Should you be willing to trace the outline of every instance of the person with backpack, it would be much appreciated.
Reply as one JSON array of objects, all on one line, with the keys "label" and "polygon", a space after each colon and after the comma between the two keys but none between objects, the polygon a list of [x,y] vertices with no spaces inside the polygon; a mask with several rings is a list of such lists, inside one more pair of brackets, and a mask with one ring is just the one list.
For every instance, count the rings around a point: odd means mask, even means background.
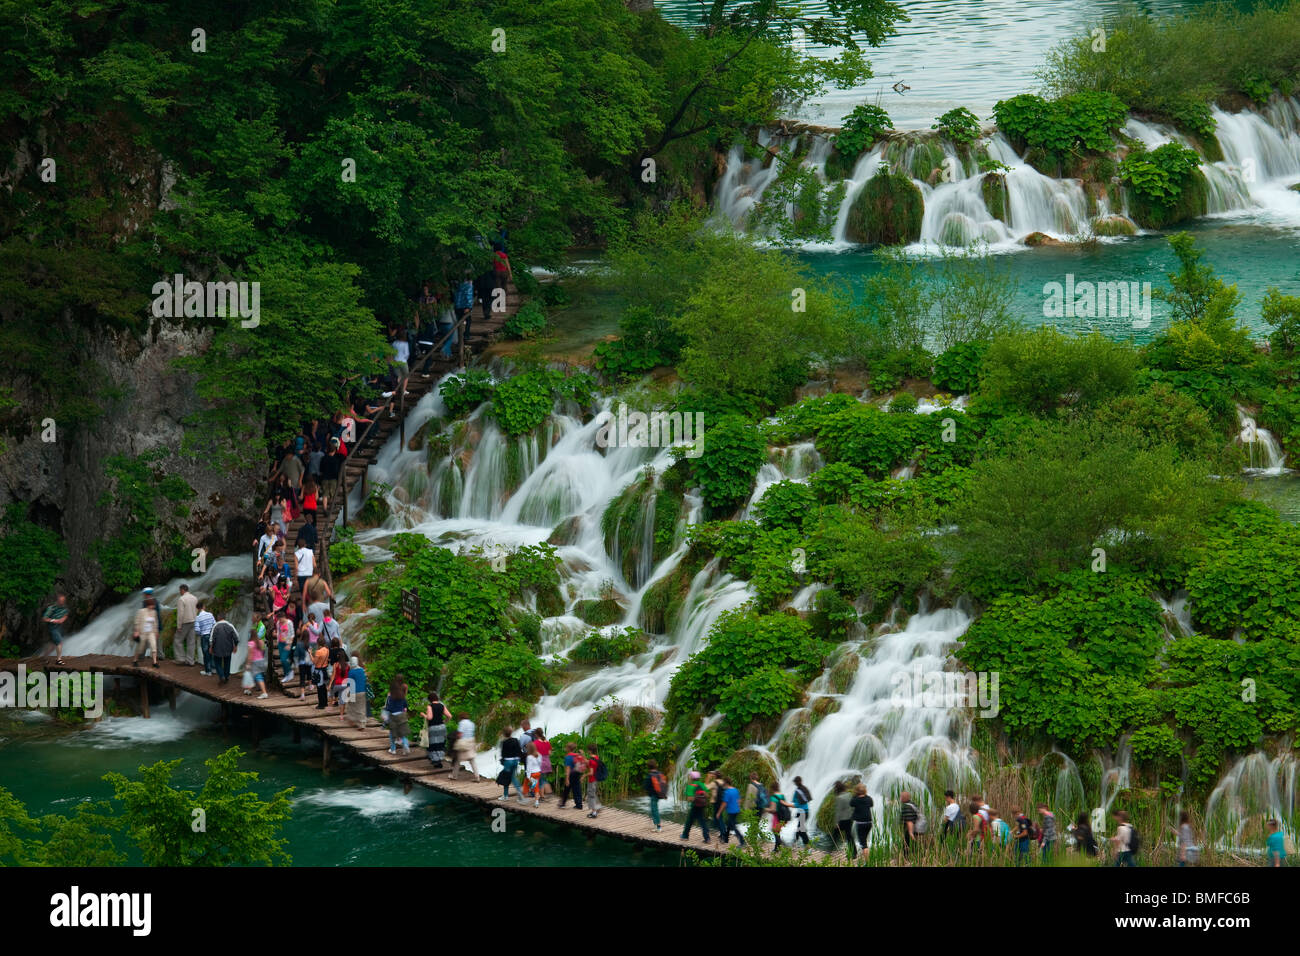
[{"label": "person with backpack", "polygon": [[558,804],[559,808],[564,808],[568,800],[572,797],[575,809],[582,810],[581,781],[581,773],[578,768],[581,755],[579,746],[574,742],[570,742],[566,747],[566,751],[563,761],[561,798]]},{"label": "person with backpack", "polygon": [[1129,818],[1126,811],[1121,810],[1115,812],[1114,816],[1118,822],[1116,833],[1111,839],[1113,849],[1116,855],[1115,867],[1136,867],[1136,855],[1141,846],[1136,829],[1129,822]]},{"label": "person with backpack", "polygon": [[982,855],[984,851],[991,843],[991,834],[990,819],[982,812],[978,796],[972,799],[969,805],[970,827],[967,836],[968,847],[974,852]]},{"label": "person with backpack", "polygon": [[1095,858],[1098,854],[1099,848],[1091,827],[1088,813],[1080,813],[1073,827],[1073,834],[1075,842],[1075,847],[1078,852],[1087,856]]},{"label": "person with backpack", "polygon": [[793,801],[795,821],[796,821],[795,842],[802,841],[806,848],[810,846],[810,840],[807,825],[810,811],[811,793],[803,783],[801,777],[797,776],[794,779]]},{"label": "person with backpack", "polygon": [[859,783],[856,787],[850,802],[853,812],[854,835],[865,855],[867,849],[869,836],[873,825],[872,816],[873,799],[868,793],[866,783]]},{"label": "person with backpack", "polygon": [[520,804],[525,802],[523,793],[516,779],[516,772],[523,755],[519,740],[513,736],[513,728],[507,726],[503,728],[500,744],[500,756],[502,767],[496,782],[503,787],[503,796],[497,797],[498,801],[508,801],[510,794],[510,786],[514,784]]},{"label": "person with backpack", "polygon": [[710,800],[710,791],[700,780],[701,774],[697,769],[689,772],[689,780],[684,792],[688,810],[688,816],[680,839],[687,840],[694,824],[698,822],[702,831],[704,844],[708,845],[710,841],[709,827],[706,816]]},{"label": "person with backpack", "polygon": [[1034,836],[1034,827],[1032,821],[1017,808],[1013,808],[1014,830],[1016,865],[1022,865],[1028,861],[1030,843]]},{"label": "person with backpack", "polygon": [[944,820],[941,830],[941,839],[950,843],[955,839],[959,842],[966,826],[966,818],[962,811],[954,791],[946,789],[945,794]]},{"label": "person with backpack", "polygon": [[904,840],[904,854],[910,853],[912,842],[924,832],[924,816],[912,799],[909,791],[904,791],[900,794],[901,808],[900,816]]},{"label": "person with backpack", "polygon": [[1039,829],[1039,840],[1042,862],[1047,862],[1057,838],[1056,819],[1046,804],[1040,803],[1037,807],[1037,811],[1042,819],[1042,825]]},{"label": "person with backpack", "polygon": [[403,753],[409,755],[410,751],[409,740],[409,715],[407,703],[408,686],[403,676],[399,673],[392,678],[387,699],[383,709],[389,713],[388,728],[390,742],[389,755],[396,755],[399,742],[403,749]]},{"label": "person with backpack", "polygon": [[659,802],[667,796],[667,780],[659,770],[656,759],[648,759],[647,764],[647,773],[644,783],[644,788],[649,799],[650,813],[655,832],[661,832],[661,821],[659,809]]},{"label": "person with backpack", "polygon": [[1003,850],[1010,844],[1012,836],[1011,828],[1005,820],[1001,818],[998,811],[989,809],[989,815],[990,819],[989,830],[992,835],[993,844]]},{"label": "person with backpack", "polygon": [[783,793],[779,792],[779,780],[773,789],[778,791],[770,795],[768,808],[771,815],[771,828],[774,838],[774,849],[784,846],[780,835],[786,823],[790,821],[792,817],[791,811],[793,804],[789,802]]},{"label": "person with backpack", "polygon": [[721,834],[721,841],[725,844],[729,843],[729,836],[734,833],[740,846],[745,846],[745,839],[738,825],[741,811],[741,798],[739,790],[734,785],[729,778],[721,777],[724,814],[724,828]]},{"label": "person with backpack", "polygon": [[851,801],[854,795],[843,781],[837,779],[833,786],[835,819],[839,841],[843,843],[845,847],[847,859],[851,862],[854,858],[856,850],[853,833],[853,809]]},{"label": "person with backpack", "polygon": [[436,692],[429,692],[424,716],[428,735],[427,757],[434,768],[442,768],[446,755],[447,731],[446,721],[450,711],[449,706],[441,700]]},{"label": "person with backpack", "polygon": [[710,802],[706,814],[706,821],[712,824],[720,839],[723,831],[724,825],[722,814],[723,810],[721,775],[716,771],[710,770],[705,775],[705,785],[710,794]]},{"label": "person with backpack", "polygon": [[593,744],[589,747],[587,759],[588,777],[586,797],[589,809],[588,817],[597,818],[601,807],[599,798],[598,785],[606,780],[608,775],[608,767],[605,761],[599,759],[597,746]]},{"label": "person with backpack", "polygon": [[542,795],[555,792],[551,785],[551,777],[553,770],[551,759],[552,747],[543,730],[539,729],[533,732],[534,742],[539,758],[541,767]]}]

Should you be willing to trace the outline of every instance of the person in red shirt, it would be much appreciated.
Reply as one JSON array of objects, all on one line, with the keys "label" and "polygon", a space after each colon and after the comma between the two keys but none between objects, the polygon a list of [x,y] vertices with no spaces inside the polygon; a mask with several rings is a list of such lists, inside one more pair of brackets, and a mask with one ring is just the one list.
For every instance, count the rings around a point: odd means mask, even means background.
[{"label": "person in red shirt", "polygon": [[598,791],[598,779],[600,761],[596,746],[592,745],[589,749],[587,760],[587,789],[586,794],[589,810],[588,817],[596,818],[601,808]]}]

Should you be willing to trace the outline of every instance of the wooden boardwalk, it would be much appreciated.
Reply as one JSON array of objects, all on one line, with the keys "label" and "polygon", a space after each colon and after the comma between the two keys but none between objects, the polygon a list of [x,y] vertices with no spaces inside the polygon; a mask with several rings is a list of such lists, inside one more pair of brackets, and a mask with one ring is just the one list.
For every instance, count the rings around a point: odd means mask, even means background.
[{"label": "wooden boardwalk", "polygon": [[132,658],[109,655],[66,656],[64,666],[56,665],[50,656],[0,661],[0,671],[16,673],[19,664],[25,665],[27,673],[95,672],[104,675],[106,696],[112,686],[112,677],[138,679],[142,714],[149,717],[149,685],[160,687],[173,708],[178,690],[222,704],[226,720],[235,709],[255,715],[253,726],[254,744],[260,739],[259,716],[264,715],[289,723],[298,735],[305,729],[321,735],[323,766],[328,766],[336,749],[343,748],[363,762],[379,767],[411,786],[416,785],[481,805],[575,828],[592,836],[601,835],[663,850],[691,849],[701,854],[718,855],[729,849],[715,838],[706,846],[695,828],[689,841],[680,840],[680,824],[665,819],[662,832],[655,832],[647,814],[611,807],[603,808],[595,819],[587,816],[586,809],[558,808],[558,796],[552,795],[535,808],[531,800],[521,804],[513,792],[509,801],[498,801],[502,788],[487,778],[474,779],[466,768],[455,781],[449,778],[450,760],[441,769],[431,766],[425,750],[412,746],[410,754],[389,755],[387,732],[373,719],[365,730],[340,720],[336,706],[318,711],[313,687],[303,701],[296,696],[297,687],[291,685],[292,696],[274,692],[265,701],[243,693],[238,674],[222,687],[215,677],[202,676],[198,667],[161,659],[157,668],[148,663],[137,667]]}]

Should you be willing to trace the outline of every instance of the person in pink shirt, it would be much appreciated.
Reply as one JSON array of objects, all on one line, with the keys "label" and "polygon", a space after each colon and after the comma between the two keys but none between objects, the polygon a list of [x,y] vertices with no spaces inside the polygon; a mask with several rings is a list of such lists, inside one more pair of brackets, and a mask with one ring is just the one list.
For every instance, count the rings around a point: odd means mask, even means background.
[{"label": "person in pink shirt", "polygon": [[[265,676],[266,666],[266,649],[263,641],[255,635],[249,639],[249,653],[247,666],[254,678],[254,688],[261,690],[258,699],[265,699],[269,696],[266,690]],[[253,689],[245,689],[244,694],[251,694]]]}]

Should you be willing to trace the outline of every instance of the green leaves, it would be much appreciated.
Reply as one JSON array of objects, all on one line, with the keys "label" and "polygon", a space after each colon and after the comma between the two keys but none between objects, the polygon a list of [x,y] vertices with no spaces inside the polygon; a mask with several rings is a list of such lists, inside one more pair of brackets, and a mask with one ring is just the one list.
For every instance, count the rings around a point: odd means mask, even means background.
[{"label": "green leaves", "polygon": [[40,609],[35,606],[50,593],[68,557],[67,549],[60,535],[28,520],[27,503],[15,502],[6,507],[0,527],[0,603],[27,614]]},{"label": "green leaves", "polygon": [[1049,101],[1033,94],[1022,94],[997,103],[994,108],[994,116],[1000,130],[1016,143],[1042,149],[1059,159],[1066,154],[1079,151],[1108,152],[1114,147],[1114,137],[1127,118],[1127,106],[1111,92],[1073,92],[1059,99]]},{"label": "green leaves", "polygon": [[1119,166],[1121,179],[1146,201],[1169,207],[1177,203],[1190,174],[1200,166],[1200,156],[1193,150],[1174,142],[1168,142],[1149,152],[1141,143],[1134,143]]},{"label": "green leaves", "polygon": [[885,133],[893,129],[893,125],[886,111],[877,104],[860,104],[853,109],[843,122],[840,132],[836,136],[834,142],[836,150],[848,159],[853,160]]},{"label": "green leaves", "polygon": [[951,141],[959,146],[968,145],[978,139],[980,134],[980,123],[977,116],[963,106],[948,111],[938,118],[931,128],[939,130]]},{"label": "green leaves", "polygon": [[736,416],[729,416],[713,421],[706,421],[703,439],[703,454],[694,460],[689,459],[691,480],[699,486],[705,504],[715,513],[733,510],[749,498],[758,469],[766,459],[766,447],[761,433],[757,427]]}]

